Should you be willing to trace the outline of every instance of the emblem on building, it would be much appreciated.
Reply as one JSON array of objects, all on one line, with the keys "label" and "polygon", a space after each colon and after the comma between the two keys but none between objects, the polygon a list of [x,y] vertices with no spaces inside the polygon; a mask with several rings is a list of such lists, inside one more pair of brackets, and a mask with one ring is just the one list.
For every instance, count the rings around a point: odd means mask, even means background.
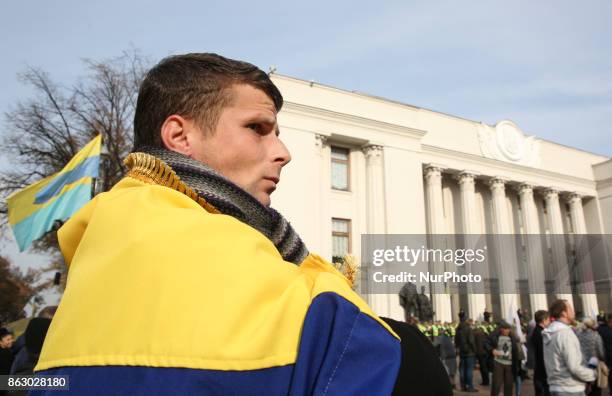
[{"label": "emblem on building", "polygon": [[482,123],[479,126],[478,130],[481,152],[485,157],[527,166],[534,167],[539,167],[540,164],[539,141],[533,136],[526,137],[513,121],[505,120],[497,123],[494,128]]}]

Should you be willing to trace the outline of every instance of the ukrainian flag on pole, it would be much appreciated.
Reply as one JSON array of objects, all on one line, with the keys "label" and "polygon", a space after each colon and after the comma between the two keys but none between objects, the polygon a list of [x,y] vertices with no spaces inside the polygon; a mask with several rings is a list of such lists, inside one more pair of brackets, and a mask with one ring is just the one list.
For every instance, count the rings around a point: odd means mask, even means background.
[{"label": "ukrainian flag on pole", "polygon": [[53,227],[54,221],[59,220],[65,221],[69,218],[91,199],[93,178],[98,177],[99,171],[101,140],[100,134],[78,152],[61,171],[12,194],[7,198],[8,210],[8,219],[18,244],[20,251],[24,251],[33,241],[41,237]]}]

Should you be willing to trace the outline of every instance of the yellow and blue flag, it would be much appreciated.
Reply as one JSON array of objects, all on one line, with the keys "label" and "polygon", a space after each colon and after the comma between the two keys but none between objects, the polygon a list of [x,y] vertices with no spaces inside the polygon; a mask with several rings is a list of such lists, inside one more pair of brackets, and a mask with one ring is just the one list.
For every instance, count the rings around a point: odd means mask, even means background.
[{"label": "yellow and blue flag", "polygon": [[8,208],[8,219],[18,244],[20,251],[24,251],[33,241],[41,237],[53,227],[54,221],[59,220],[65,221],[70,217],[91,199],[93,178],[98,177],[101,145],[101,134],[91,141],[73,157],[61,171],[10,195],[7,200]]}]

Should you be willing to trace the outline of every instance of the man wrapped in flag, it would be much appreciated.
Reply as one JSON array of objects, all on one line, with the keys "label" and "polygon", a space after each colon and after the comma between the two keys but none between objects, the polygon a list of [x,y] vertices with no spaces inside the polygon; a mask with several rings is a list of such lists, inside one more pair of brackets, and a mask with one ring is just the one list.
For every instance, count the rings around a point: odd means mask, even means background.
[{"label": "man wrapped in flag", "polygon": [[64,221],[68,219],[92,198],[92,179],[98,177],[99,171],[101,140],[100,134],[78,152],[60,172],[45,178],[9,196],[7,200],[9,213],[8,219],[21,252],[27,249],[33,241],[41,237],[52,228],[55,221],[59,220]]},{"label": "man wrapped in flag", "polygon": [[[170,394],[241,395],[375,395],[404,394],[451,396],[449,379],[427,338],[404,323],[379,318],[352,288],[352,282],[327,261],[309,251],[289,222],[270,206],[270,197],[280,180],[281,170],[292,158],[280,139],[277,116],[284,99],[268,75],[253,65],[212,54],[191,54],[169,57],[150,70],[140,87],[134,121],[134,151],[126,158],[127,174],[109,192],[99,194],[76,213],[77,205],[66,205],[58,216],[46,207],[58,205],[82,184],[89,184],[98,167],[91,167],[101,149],[92,142],[92,152],[85,149],[64,170],[28,191],[14,224],[27,219],[46,231],[54,219],[71,217],[58,232],[58,239],[69,273],[65,291],[46,337],[35,372],[39,375],[68,375],[70,395],[166,395]],[[29,230],[24,237],[23,247],[43,232]],[[29,395],[42,395],[48,392],[33,390]],[[90,188],[81,197],[89,200]]]},{"label": "man wrapped in flag", "polygon": [[149,71],[140,88],[135,115],[135,151],[125,160],[129,172],[109,192],[98,195],[59,229],[58,238],[69,271],[66,289],[47,336],[35,371],[40,375],[70,375],[69,394],[90,395],[322,395],[390,395],[394,387],[402,357],[399,338],[352,289],[349,281],[329,263],[309,251],[289,222],[270,206],[270,197],[280,180],[281,169],[292,159],[278,135],[277,115],[284,99],[266,73],[252,65],[213,54],[188,54],[168,58]]}]

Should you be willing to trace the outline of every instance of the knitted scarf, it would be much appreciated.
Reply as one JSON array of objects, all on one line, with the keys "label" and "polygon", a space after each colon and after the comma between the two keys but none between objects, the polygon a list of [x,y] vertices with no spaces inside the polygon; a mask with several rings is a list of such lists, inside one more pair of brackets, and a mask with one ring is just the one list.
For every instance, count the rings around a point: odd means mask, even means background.
[{"label": "knitted scarf", "polygon": [[[155,157],[173,170],[183,183],[193,190],[199,196],[191,198],[201,198],[219,212],[231,216],[261,232],[274,244],[284,260],[298,265],[308,256],[308,251],[305,245],[287,220],[275,210],[262,204],[251,195],[223,176],[206,165],[179,153],[161,148],[146,147],[139,150],[139,152]],[[126,162],[129,166],[140,153],[131,153]]]}]

